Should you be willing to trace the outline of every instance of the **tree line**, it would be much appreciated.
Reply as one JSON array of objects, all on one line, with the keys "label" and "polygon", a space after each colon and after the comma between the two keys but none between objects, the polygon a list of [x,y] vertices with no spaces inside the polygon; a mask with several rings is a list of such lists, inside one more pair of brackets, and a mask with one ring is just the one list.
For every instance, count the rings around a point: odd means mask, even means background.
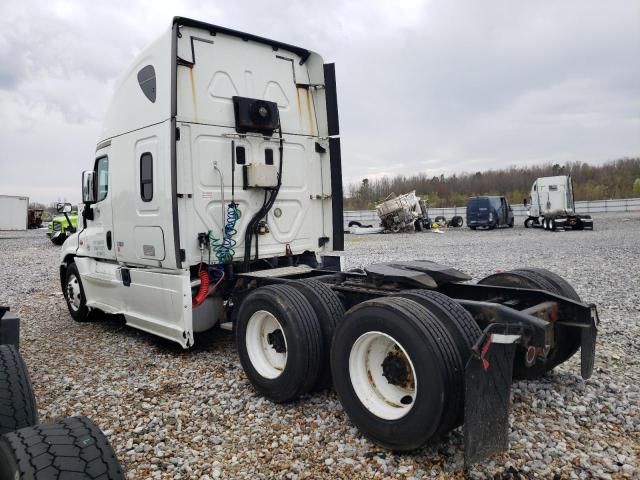
[{"label": "tree line", "polygon": [[344,201],[346,210],[372,209],[392,193],[401,194],[414,190],[423,199],[428,200],[432,207],[442,207],[465,206],[468,196],[485,195],[505,195],[511,203],[522,203],[523,199],[528,197],[532,183],[539,177],[559,175],[572,175],[574,186],[575,201],[611,199],[640,196],[640,158],[623,158],[598,165],[592,165],[580,162],[569,162],[563,165],[550,163],[541,165],[520,167],[514,166],[503,169],[429,177],[425,172],[410,176],[383,177],[374,179],[363,179],[360,183],[348,184]]}]

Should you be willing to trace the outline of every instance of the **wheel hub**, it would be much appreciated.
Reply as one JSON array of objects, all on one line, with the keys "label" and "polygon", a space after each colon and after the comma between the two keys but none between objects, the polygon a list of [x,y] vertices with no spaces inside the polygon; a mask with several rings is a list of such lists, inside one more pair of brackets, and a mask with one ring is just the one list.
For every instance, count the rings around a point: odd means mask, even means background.
[{"label": "wheel hub", "polygon": [[269,344],[277,353],[286,353],[286,344],[285,339],[283,333],[281,329],[277,329],[267,334],[267,340]]},{"label": "wheel hub", "polygon": [[382,374],[390,384],[405,388],[413,388],[413,379],[410,373],[410,366],[404,354],[400,351],[394,350],[387,355],[381,365],[382,369]]},{"label": "wheel hub", "polygon": [[67,288],[67,296],[69,304],[74,311],[76,311],[80,308],[81,302],[81,297],[80,288],[78,280],[75,276],[71,276],[68,281]]},{"label": "wheel hub", "polygon": [[397,340],[388,334],[378,331],[369,331],[364,333],[353,343],[349,356],[349,374],[353,390],[367,410],[377,417],[387,420],[395,420],[407,415],[412,408],[417,397],[417,379],[416,372],[409,354]]}]

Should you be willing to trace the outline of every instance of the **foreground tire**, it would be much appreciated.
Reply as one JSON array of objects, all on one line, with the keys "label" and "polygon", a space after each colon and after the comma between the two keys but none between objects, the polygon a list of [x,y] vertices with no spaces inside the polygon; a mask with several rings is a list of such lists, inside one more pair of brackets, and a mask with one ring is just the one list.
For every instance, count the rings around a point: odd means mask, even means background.
[{"label": "foreground tire", "polygon": [[[558,275],[545,269],[539,268],[528,268],[524,269],[518,269],[508,272],[501,272],[480,280],[478,284],[538,289],[566,297],[576,301],[582,301],[578,295],[568,282]],[[532,379],[537,379],[560,364],[567,360],[576,353],[580,346],[581,339],[578,329],[556,325],[554,327],[555,344],[549,353],[545,363],[538,363],[528,368],[524,362],[525,354],[524,349],[518,346],[515,357],[513,374],[515,378]]]},{"label": "foreground tire", "polygon": [[314,310],[319,322],[322,331],[323,343],[323,349],[320,362],[320,370],[317,381],[313,388],[315,390],[329,389],[332,385],[331,371],[329,361],[329,356],[333,335],[338,324],[342,321],[345,311],[344,307],[337,294],[328,285],[316,280],[303,280],[289,283],[289,285],[301,292],[309,302]]},{"label": "foreground tire", "polygon": [[16,347],[12,345],[0,345],[0,434],[2,434],[25,427],[37,424],[38,420],[36,401],[26,367]]},{"label": "foreground tire", "polygon": [[85,322],[88,320],[90,311],[86,304],[86,297],[79,272],[75,263],[70,263],[67,267],[66,274],[65,287],[63,292],[67,305],[70,314],[75,321],[81,322]]},{"label": "foreground tire", "polygon": [[35,479],[39,480],[82,479],[117,480],[124,479],[122,469],[108,440],[98,427],[86,417],[71,417],[61,421],[24,428],[7,434],[0,438],[0,479]]},{"label": "foreground tire", "polygon": [[534,220],[531,218],[527,218],[524,222],[524,227],[527,228],[532,228],[534,223]]},{"label": "foreground tire", "polygon": [[246,375],[257,391],[276,402],[285,402],[293,400],[312,389],[318,379],[324,353],[324,342],[321,325],[315,312],[310,303],[302,293],[292,286],[280,284],[257,288],[242,301],[238,314],[236,328],[236,343],[240,360]]},{"label": "foreground tire", "polygon": [[460,414],[462,406],[460,391],[463,387],[462,373],[455,369],[461,362],[453,341],[436,317],[423,307],[410,299],[389,297],[365,301],[350,309],[335,333],[331,353],[331,365],[335,388],[343,407],[351,420],[365,436],[385,448],[396,451],[405,451],[419,448],[436,435],[451,427]]},{"label": "foreground tire", "polygon": [[421,232],[425,229],[424,224],[422,220],[420,219],[419,219],[414,222],[414,226],[416,231]]}]

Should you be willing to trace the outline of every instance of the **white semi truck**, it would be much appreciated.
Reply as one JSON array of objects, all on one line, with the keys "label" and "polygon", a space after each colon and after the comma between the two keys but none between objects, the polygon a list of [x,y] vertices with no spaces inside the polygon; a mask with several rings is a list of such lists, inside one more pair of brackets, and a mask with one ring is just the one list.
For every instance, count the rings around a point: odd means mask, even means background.
[{"label": "white semi truck", "polygon": [[83,173],[83,207],[78,229],[62,246],[60,280],[71,317],[82,323],[96,311],[123,315],[127,324],[191,348],[200,333],[219,325],[233,328],[240,361],[248,378],[258,392],[277,402],[293,400],[301,394],[333,385],[349,417],[371,440],[393,450],[411,450],[464,423],[466,462],[474,462],[507,447],[509,393],[511,376],[535,378],[566,360],[582,346],[582,376],[589,377],[593,366],[597,317],[596,308],[582,302],[568,283],[549,271],[530,269],[498,273],[472,285],[468,274],[427,260],[377,263],[355,271],[341,272],[339,258],[343,245],[341,157],[334,66],[307,49],[176,16],[169,30],[136,58],[115,91],[90,170]]},{"label": "white semi truck", "polygon": [[576,215],[572,180],[570,176],[552,176],[539,178],[533,183],[528,201],[525,199],[525,207],[528,203],[529,209],[524,224],[526,228],[535,227],[541,227],[549,231],[563,230],[567,228],[578,230],[593,230],[593,221],[590,215]]}]

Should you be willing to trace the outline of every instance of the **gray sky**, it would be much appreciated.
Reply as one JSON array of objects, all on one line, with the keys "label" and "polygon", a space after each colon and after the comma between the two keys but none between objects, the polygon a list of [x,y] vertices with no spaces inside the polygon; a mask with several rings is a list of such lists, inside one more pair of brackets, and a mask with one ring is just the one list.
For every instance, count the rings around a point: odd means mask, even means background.
[{"label": "gray sky", "polygon": [[138,51],[169,27],[173,15],[187,16],[308,48],[336,63],[345,184],[381,175],[425,171],[431,175],[543,162],[585,161],[595,163],[640,153],[640,2],[634,1],[397,1],[231,1],[75,1],[1,0],[0,11],[0,194],[27,194],[33,201],[80,200],[80,172],[91,167],[101,121],[114,85]]}]

